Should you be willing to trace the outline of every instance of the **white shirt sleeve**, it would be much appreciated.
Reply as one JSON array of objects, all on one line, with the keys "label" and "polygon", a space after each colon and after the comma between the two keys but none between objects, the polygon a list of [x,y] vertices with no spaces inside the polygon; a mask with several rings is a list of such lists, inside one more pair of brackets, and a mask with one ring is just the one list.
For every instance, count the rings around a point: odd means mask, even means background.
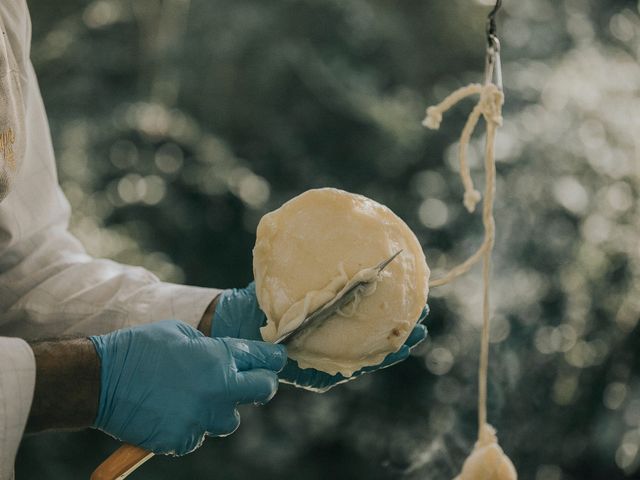
[{"label": "white shirt sleeve", "polygon": [[151,273],[141,268],[122,265],[108,260],[94,259],[86,254],[77,240],[61,226],[50,226],[4,251],[0,258],[0,334],[28,339],[47,338],[65,335],[81,335],[102,334],[119,328],[166,319],[182,320],[196,327],[208,305],[217,294],[218,290],[178,285],[161,282]]},{"label": "white shirt sleeve", "polygon": [[35,361],[30,347],[21,339],[0,337],[0,480],[8,480],[13,478],[14,462],[17,450],[23,434],[30,410],[35,382]]}]

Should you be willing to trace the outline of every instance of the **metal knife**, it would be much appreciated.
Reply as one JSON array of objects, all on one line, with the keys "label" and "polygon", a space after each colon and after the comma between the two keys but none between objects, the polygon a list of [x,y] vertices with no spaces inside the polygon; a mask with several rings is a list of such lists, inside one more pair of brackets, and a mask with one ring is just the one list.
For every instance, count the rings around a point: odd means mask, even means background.
[{"label": "metal knife", "polygon": [[400,250],[387,259],[384,260],[374,267],[377,271],[377,276],[369,281],[362,281],[356,283],[339,296],[334,298],[313,312],[304,319],[298,327],[291,331],[284,334],[275,341],[276,344],[282,343],[285,344],[289,342],[303,331],[315,326],[318,326],[326,320],[334,315],[342,308],[351,302],[355,298],[357,294],[377,280],[382,271],[403,251]]}]

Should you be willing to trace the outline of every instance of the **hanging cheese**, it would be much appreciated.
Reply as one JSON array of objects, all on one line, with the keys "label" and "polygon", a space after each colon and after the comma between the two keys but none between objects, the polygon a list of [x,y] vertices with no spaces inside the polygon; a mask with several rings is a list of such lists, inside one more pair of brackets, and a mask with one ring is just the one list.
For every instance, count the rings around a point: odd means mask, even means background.
[{"label": "hanging cheese", "polygon": [[475,444],[474,449],[464,463],[461,472],[454,480],[517,480],[517,474],[514,466],[510,459],[505,455],[502,449],[498,444],[495,429],[490,425],[485,423],[482,427],[479,433],[479,437]]}]

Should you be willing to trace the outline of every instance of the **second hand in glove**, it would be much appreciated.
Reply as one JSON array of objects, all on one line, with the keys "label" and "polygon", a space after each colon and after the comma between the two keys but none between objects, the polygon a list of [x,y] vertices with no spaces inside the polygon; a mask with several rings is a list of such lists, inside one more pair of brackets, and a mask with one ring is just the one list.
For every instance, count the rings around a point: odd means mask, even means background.
[{"label": "second hand in glove", "polygon": [[[211,337],[223,337],[242,338],[254,340],[263,340],[259,330],[266,322],[266,317],[259,306],[255,291],[255,285],[253,281],[246,288],[225,290],[218,297],[212,321],[211,332]],[[396,352],[389,354],[380,364],[364,368],[347,377],[340,374],[333,375],[311,368],[301,369],[295,360],[288,359],[285,367],[279,374],[280,381],[292,384],[298,387],[318,392],[324,392],[337,385],[354,379],[365,373],[373,372],[396,364],[408,358],[411,350],[427,337],[427,329],[421,323],[429,312],[428,306],[425,306],[416,325],[403,346]]]}]

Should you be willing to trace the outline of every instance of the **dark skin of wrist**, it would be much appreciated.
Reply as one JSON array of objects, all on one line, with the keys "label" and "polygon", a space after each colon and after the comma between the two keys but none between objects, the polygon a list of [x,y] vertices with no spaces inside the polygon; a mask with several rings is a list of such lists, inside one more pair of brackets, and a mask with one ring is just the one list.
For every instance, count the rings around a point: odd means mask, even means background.
[{"label": "dark skin of wrist", "polygon": [[201,320],[197,328],[205,335],[210,336],[212,325],[212,321],[217,303],[219,298],[219,295],[214,298],[214,299],[209,305],[207,309],[203,315]]},{"label": "dark skin of wrist", "polygon": [[[36,377],[34,395],[30,413],[26,428],[26,433],[36,433],[49,430],[72,429],[79,429],[91,426],[96,418],[99,404],[100,386],[100,361],[92,342],[86,338],[50,340],[30,343],[36,361]],[[197,329],[208,336],[211,330],[211,323],[218,296],[209,305],[202,317]]]},{"label": "dark skin of wrist", "polygon": [[84,337],[76,339],[44,341],[30,344],[36,360],[36,380],[33,401],[26,429],[27,433],[35,433],[47,430],[83,428],[92,424],[97,412],[100,387],[100,363],[92,342]]}]

